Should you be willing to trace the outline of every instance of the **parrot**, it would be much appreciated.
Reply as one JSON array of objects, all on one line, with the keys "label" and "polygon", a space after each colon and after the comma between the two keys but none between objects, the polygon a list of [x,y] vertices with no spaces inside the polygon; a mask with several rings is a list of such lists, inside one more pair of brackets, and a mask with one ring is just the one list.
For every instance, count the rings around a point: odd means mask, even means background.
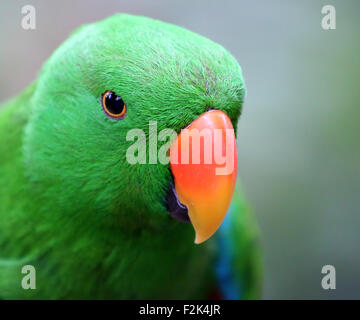
[{"label": "parrot", "polygon": [[[44,64],[37,77],[24,91],[0,104],[0,299],[261,299],[263,278],[262,251],[258,224],[237,178],[237,159],[236,140],[232,159],[235,167],[229,175],[214,175],[214,164],[185,164],[174,161],[172,151],[184,141],[184,128],[226,129],[232,131],[235,138],[246,91],[242,70],[236,59],[220,45],[205,37],[179,26],[142,16],[118,13],[103,20],[80,26],[58,47]],[[177,135],[159,138],[156,145],[148,145],[154,134],[169,128]],[[147,160],[159,153],[161,148],[166,148],[169,161],[164,164]],[[133,154],[134,161],[129,160],[130,151],[137,144],[145,144],[145,150],[138,148]],[[128,134],[133,130],[142,131],[138,136]]]}]

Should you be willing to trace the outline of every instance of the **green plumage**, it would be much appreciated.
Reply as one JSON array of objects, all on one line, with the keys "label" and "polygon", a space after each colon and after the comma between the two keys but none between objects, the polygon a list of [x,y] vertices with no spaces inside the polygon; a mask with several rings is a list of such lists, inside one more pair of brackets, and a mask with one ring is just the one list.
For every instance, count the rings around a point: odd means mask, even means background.
[{"label": "green plumage", "polygon": [[[178,132],[210,108],[220,109],[229,115],[235,129],[241,111],[245,90],[240,67],[234,58],[220,45],[184,29],[155,20],[127,15],[117,15],[103,21],[81,27],[59,47],[44,65],[37,80],[21,94],[0,107],[0,298],[207,298],[216,284],[212,265],[218,249],[215,237],[202,245],[193,245],[194,233],[192,226],[171,219],[164,205],[164,200],[171,178],[169,166],[160,164],[132,165],[125,160],[126,149],[134,142],[126,141],[126,133],[133,128],[142,129],[148,135],[148,121],[157,121],[158,131],[170,127]],[[242,283],[245,298],[258,298],[261,286],[261,266],[256,224],[240,198],[235,194],[236,211],[229,236],[238,250],[233,252],[232,268]],[[107,90],[114,90],[127,103],[127,114],[123,121],[114,121],[106,117],[100,105],[101,94]],[[21,267],[28,263],[36,268],[37,290],[24,290],[21,286]]]}]

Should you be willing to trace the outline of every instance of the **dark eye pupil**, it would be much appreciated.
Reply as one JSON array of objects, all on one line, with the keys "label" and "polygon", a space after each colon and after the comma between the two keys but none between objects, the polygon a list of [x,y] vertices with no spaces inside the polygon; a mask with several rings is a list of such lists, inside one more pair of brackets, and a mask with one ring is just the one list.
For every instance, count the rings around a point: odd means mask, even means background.
[{"label": "dark eye pupil", "polygon": [[123,110],[125,105],[124,101],[118,96],[114,93],[112,92],[108,92],[105,98],[105,103],[107,108],[109,112],[116,115],[116,114],[120,114]]}]

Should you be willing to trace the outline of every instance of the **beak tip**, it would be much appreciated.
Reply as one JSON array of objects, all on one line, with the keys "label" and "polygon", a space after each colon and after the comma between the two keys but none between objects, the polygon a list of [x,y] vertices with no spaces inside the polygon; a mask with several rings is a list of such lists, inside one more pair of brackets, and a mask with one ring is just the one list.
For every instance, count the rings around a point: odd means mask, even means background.
[{"label": "beak tip", "polygon": [[198,245],[208,240],[211,236],[211,235],[207,237],[201,236],[199,236],[196,232],[196,234],[195,238],[194,243]]}]

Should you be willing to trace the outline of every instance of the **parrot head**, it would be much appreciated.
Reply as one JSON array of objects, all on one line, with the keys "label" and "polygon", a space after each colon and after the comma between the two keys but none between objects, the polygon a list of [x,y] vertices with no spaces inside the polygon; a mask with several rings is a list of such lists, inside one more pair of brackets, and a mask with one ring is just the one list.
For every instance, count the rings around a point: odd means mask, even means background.
[{"label": "parrot head", "polygon": [[[236,146],[231,156],[235,168],[229,175],[215,174],[216,164],[184,164],[174,160],[172,154],[185,140],[183,129],[209,129],[212,137],[214,129],[235,129],[240,114],[245,92],[241,69],[234,57],[218,44],[182,28],[147,18],[127,15],[116,15],[103,21],[81,27],[62,45],[54,53],[45,64],[36,83],[35,90],[30,102],[29,117],[24,143],[25,165],[28,177],[46,200],[53,199],[52,203],[71,216],[92,217],[99,224],[105,222],[121,228],[123,232],[127,230],[152,228],[158,230],[179,220],[192,222],[196,233],[195,243],[201,243],[210,237],[221,223],[230,203],[236,179]],[[169,162],[163,164],[157,159],[161,152],[168,156]],[[176,134],[167,136],[160,133],[169,129]],[[205,154],[199,150],[201,159]],[[212,141],[211,146],[217,148]]]}]

